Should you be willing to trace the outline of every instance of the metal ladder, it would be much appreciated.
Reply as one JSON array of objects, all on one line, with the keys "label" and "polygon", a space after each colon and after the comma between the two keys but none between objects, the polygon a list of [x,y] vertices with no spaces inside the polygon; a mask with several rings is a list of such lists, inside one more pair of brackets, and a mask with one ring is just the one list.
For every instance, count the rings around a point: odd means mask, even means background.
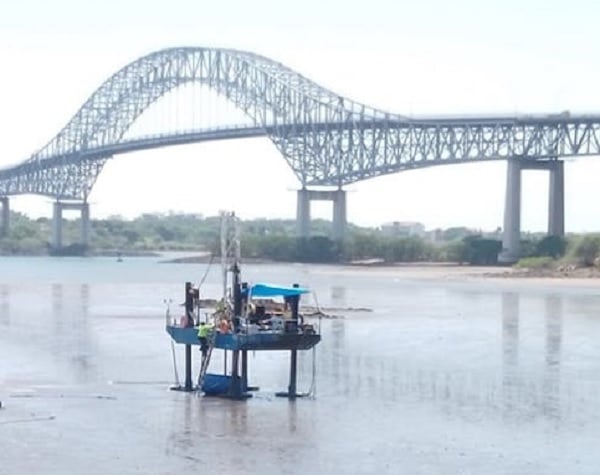
[{"label": "metal ladder", "polygon": [[202,386],[210,361],[213,349],[215,345],[216,335],[216,328],[212,328],[209,334],[208,341],[208,345],[206,357],[202,361],[201,367],[199,373],[197,386],[198,390],[202,390]]}]

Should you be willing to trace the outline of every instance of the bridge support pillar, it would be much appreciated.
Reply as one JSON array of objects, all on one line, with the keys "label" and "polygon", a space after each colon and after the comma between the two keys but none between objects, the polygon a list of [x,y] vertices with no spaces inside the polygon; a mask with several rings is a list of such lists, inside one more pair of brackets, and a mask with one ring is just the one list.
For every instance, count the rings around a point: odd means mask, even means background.
[{"label": "bridge support pillar", "polygon": [[564,193],[564,162],[556,160],[550,163],[549,168],[550,172],[549,195],[548,230],[548,235],[559,236],[563,237],[565,232]]},{"label": "bridge support pillar", "polygon": [[52,236],[51,246],[54,251],[60,251],[63,246],[62,223],[62,218],[63,210],[75,210],[80,212],[80,220],[81,224],[80,229],[80,243],[86,250],[89,245],[89,237],[90,221],[89,204],[85,201],[81,203],[69,203],[57,201],[53,204],[53,213]]},{"label": "bridge support pillar", "polygon": [[0,236],[7,236],[9,228],[9,218],[10,214],[9,207],[9,197],[0,197],[1,213],[0,232]]},{"label": "bridge support pillar", "polygon": [[505,263],[515,263],[519,258],[521,191],[521,172],[526,169],[541,170],[546,170],[550,172],[548,217],[548,235],[563,236],[565,232],[564,193],[564,162],[554,159],[549,161],[526,163],[520,162],[516,159],[509,159],[507,166],[507,180],[502,253],[499,257],[499,261]]},{"label": "bridge support pillar", "polygon": [[499,257],[499,261],[503,263],[514,263],[519,259],[520,245],[520,223],[521,201],[521,163],[516,159],[509,159],[507,162],[507,177],[504,218],[504,223],[502,245],[502,251]]},{"label": "bridge support pillar", "polygon": [[311,221],[310,212],[310,191],[304,188],[303,188],[297,192],[297,236],[303,238],[309,237],[310,232],[310,219]]},{"label": "bridge support pillar", "polygon": [[90,217],[89,203],[83,202],[80,206],[81,206],[80,210],[81,214],[80,222],[81,228],[81,242],[86,249],[89,245]]},{"label": "bridge support pillar", "polygon": [[62,203],[57,201],[53,205],[53,212],[52,233],[52,237],[51,246],[53,250],[58,250],[62,248]]},{"label": "bridge support pillar", "polygon": [[343,240],[345,233],[347,219],[346,206],[346,191],[340,188],[336,190],[310,190],[303,188],[298,190],[297,201],[297,233],[298,237],[309,237],[310,233],[310,202],[314,200],[329,201],[333,201],[333,214],[332,237],[336,240]]},{"label": "bridge support pillar", "polygon": [[339,189],[334,192],[333,207],[333,236],[334,240],[340,241],[344,239],[346,224],[346,191]]}]

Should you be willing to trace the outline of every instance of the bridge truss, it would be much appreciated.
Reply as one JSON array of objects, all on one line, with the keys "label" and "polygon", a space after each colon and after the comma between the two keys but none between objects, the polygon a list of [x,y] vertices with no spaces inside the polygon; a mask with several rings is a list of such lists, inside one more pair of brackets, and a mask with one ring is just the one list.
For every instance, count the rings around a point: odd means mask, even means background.
[{"label": "bridge truss", "polygon": [[[168,145],[220,139],[267,136],[281,153],[303,186],[341,186],[374,177],[405,170],[435,165],[515,158],[524,162],[554,161],[564,157],[600,154],[600,115],[572,116],[568,113],[544,116],[417,119],[390,113],[363,105],[333,93],[279,63],[252,53],[228,49],[196,48],[172,48],[149,54],[127,65],[108,79],[92,94],[66,126],[46,145],[18,165],[0,170],[0,196],[23,194],[39,194],[61,199],[86,200],[106,161],[116,154]],[[150,137],[124,138],[131,125],[158,99],[178,87],[190,83],[207,86],[230,101],[250,119],[253,125],[165,133]]]}]

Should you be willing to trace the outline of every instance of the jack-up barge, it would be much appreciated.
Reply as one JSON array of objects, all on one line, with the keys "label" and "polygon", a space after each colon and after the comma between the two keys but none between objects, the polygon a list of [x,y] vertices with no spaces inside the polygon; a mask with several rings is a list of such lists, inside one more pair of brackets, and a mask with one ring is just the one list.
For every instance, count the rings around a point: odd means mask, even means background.
[{"label": "jack-up barge", "polygon": [[[199,306],[199,290],[188,281],[185,285],[185,314],[178,322],[167,319],[166,330],[174,342],[185,345],[185,385],[179,389],[186,391],[202,391],[207,395],[217,395],[234,399],[244,399],[251,396],[251,390],[256,389],[248,385],[248,351],[266,351],[283,350],[291,352],[288,390],[276,394],[293,400],[300,395],[297,391],[297,352],[314,348],[322,338],[313,325],[305,323],[299,311],[300,297],[310,291],[295,284],[291,286],[279,286],[264,284],[251,285],[240,280],[239,249],[231,266],[224,267],[224,282],[227,282],[227,271],[231,272],[231,288],[229,294],[224,289],[224,296],[208,322],[202,321],[196,310]],[[223,350],[225,359],[231,351],[230,375],[225,368],[223,374],[207,373],[213,350]],[[192,384],[192,346],[202,346],[202,359],[197,385]],[[283,306],[274,308],[270,303],[276,297],[283,298]]]}]

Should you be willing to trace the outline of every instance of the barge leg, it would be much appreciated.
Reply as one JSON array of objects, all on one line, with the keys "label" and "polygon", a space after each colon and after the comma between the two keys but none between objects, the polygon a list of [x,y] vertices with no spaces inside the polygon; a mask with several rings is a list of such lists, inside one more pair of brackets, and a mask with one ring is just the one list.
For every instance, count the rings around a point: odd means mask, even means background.
[{"label": "barge leg", "polygon": [[245,391],[258,391],[260,388],[257,386],[248,386],[248,359],[247,350],[242,350],[242,380],[243,388],[245,388]]},{"label": "barge leg", "polygon": [[241,398],[241,390],[239,374],[239,350],[232,351],[231,376],[230,397],[236,399]]},{"label": "barge leg", "polygon": [[282,391],[276,393],[276,397],[287,397],[290,401],[302,396],[297,394],[297,350],[290,350],[290,376],[288,388],[287,392]]},{"label": "barge leg", "polygon": [[192,356],[191,345],[186,344],[185,347],[185,391],[193,391],[192,378]]},{"label": "barge leg", "polygon": [[[232,353],[231,379],[231,383],[229,391],[228,396],[233,399],[245,399],[252,396],[247,393],[244,382],[244,373],[240,378],[240,350],[233,350]],[[245,351],[243,351],[242,360],[243,360]]]},{"label": "barge leg", "polygon": [[297,394],[296,388],[297,384],[297,350],[291,350],[290,373],[290,380],[288,390],[288,399],[295,399]]},{"label": "barge leg", "polygon": [[242,350],[242,360],[241,381],[243,389],[248,387],[247,381],[248,367],[248,365],[247,350]]}]

